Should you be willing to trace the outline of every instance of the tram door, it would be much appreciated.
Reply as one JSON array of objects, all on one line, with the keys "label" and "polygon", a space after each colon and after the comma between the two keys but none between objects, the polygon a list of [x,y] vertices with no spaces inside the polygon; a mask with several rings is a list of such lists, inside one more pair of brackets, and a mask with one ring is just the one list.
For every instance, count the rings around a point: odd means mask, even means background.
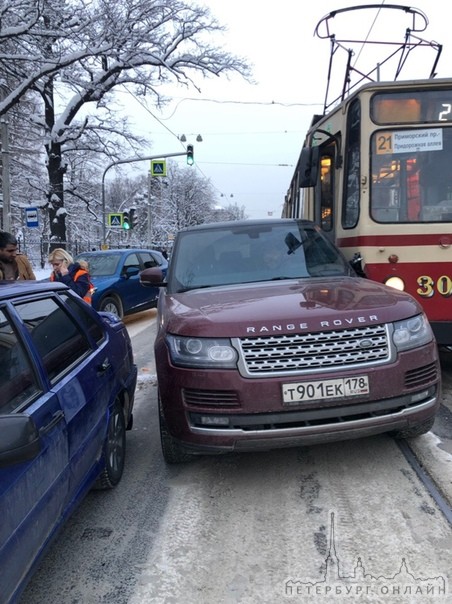
[{"label": "tram door", "polygon": [[330,142],[320,149],[320,169],[318,174],[318,178],[314,193],[314,220],[320,227],[331,241],[335,241],[336,234],[335,231],[335,212],[336,208],[335,199],[335,144]]}]

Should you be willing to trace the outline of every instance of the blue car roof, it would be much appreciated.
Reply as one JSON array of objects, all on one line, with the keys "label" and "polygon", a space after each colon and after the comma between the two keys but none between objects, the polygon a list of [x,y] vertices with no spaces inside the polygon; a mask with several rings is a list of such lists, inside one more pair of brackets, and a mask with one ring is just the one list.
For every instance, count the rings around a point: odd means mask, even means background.
[{"label": "blue car roof", "polygon": [[119,253],[142,252],[151,252],[161,254],[158,250],[150,248],[127,248],[125,249],[116,249],[100,250],[84,252],[77,254],[77,258],[82,257],[101,254],[115,254]]},{"label": "blue car roof", "polygon": [[25,280],[19,280],[17,281],[0,281],[0,300],[8,299],[15,296],[25,295],[30,293],[47,291],[66,290],[69,288],[62,283],[45,281]]}]

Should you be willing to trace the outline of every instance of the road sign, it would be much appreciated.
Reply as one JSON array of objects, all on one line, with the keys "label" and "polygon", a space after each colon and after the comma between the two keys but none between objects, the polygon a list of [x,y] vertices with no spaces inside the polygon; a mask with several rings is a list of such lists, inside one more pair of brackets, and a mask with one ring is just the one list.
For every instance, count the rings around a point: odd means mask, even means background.
[{"label": "road sign", "polygon": [[154,176],[167,176],[166,161],[167,160],[161,159],[157,160],[152,160],[151,163],[151,175]]},{"label": "road sign", "polygon": [[123,214],[121,213],[109,213],[107,219],[108,217],[108,219],[107,223],[109,227],[114,228],[122,228],[123,222]]},{"label": "road sign", "polygon": [[39,227],[38,210],[37,208],[26,208],[25,210],[26,222],[26,226],[30,228],[34,228]]}]

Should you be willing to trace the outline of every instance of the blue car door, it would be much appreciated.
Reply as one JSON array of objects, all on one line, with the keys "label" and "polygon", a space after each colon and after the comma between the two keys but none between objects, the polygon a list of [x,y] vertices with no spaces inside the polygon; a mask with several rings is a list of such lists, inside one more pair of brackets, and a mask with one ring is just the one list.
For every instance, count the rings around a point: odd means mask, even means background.
[{"label": "blue car door", "polygon": [[[124,256],[122,260],[121,277],[117,287],[120,288],[124,311],[126,312],[130,309],[141,306],[149,300],[149,291],[139,283],[139,273],[142,268],[137,253],[132,252]],[[132,269],[136,273],[131,275],[129,271]]]},{"label": "blue car door", "polygon": [[65,419],[57,396],[48,390],[40,372],[36,356],[29,346],[27,327],[18,320],[11,308],[4,306],[0,311],[0,420],[0,438],[3,450],[10,434],[2,433],[2,426],[6,430],[16,415],[28,415],[35,426],[39,446],[32,459],[0,461],[0,602],[7,602],[20,589],[25,577],[62,518],[67,496],[69,478],[68,465],[68,436]]},{"label": "blue car door", "polygon": [[108,341],[100,324],[88,315],[81,302],[63,291],[56,300],[46,300],[46,307],[36,304],[34,309],[30,303],[23,308],[18,305],[18,311],[33,317],[34,328],[31,334],[35,348],[39,350],[51,389],[58,399],[66,421],[68,437],[70,475],[67,505],[70,510],[90,488],[101,469],[101,456],[106,434],[108,418],[108,409],[114,395],[115,375],[106,347]]}]

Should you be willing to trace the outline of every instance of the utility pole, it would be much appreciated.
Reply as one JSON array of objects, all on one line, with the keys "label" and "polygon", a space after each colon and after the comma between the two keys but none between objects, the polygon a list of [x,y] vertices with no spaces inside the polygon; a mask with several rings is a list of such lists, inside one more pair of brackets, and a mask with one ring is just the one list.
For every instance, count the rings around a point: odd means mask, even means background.
[{"label": "utility pole", "polygon": [[[188,156],[188,150],[183,152],[170,153],[134,158],[119,160],[108,165],[105,169],[102,176],[102,218],[103,222],[102,227],[102,248],[106,250],[106,242],[107,234],[106,230],[107,224],[107,219],[105,197],[105,177],[108,170],[116,165],[141,161],[159,159],[180,156]],[[151,229],[150,219],[150,215],[148,215],[148,228]],[[193,154],[193,146],[190,146],[190,153]]]},{"label": "utility pole", "polygon": [[151,191],[152,193],[151,184],[152,178],[150,170],[148,173],[148,183],[147,216],[147,233],[148,247],[152,249],[152,225],[151,204]]},{"label": "utility pole", "polygon": [[[2,220],[2,231],[10,231],[11,227],[11,211],[10,188],[10,166],[9,143],[8,120],[7,114],[4,114],[0,119],[1,141],[2,178],[2,195],[3,199]],[[3,98],[3,86],[0,86],[0,98]]]}]

